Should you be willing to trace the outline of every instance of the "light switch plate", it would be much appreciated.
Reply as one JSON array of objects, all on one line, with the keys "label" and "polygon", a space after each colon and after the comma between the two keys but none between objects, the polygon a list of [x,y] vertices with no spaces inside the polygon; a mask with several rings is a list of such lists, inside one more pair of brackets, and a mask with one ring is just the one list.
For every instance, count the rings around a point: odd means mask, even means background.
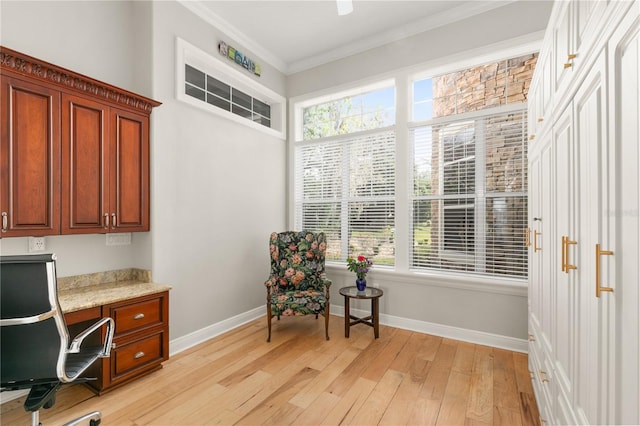
[{"label": "light switch plate", "polygon": [[118,233],[116,234],[106,234],[106,246],[113,246],[130,245],[131,241],[132,233]]}]

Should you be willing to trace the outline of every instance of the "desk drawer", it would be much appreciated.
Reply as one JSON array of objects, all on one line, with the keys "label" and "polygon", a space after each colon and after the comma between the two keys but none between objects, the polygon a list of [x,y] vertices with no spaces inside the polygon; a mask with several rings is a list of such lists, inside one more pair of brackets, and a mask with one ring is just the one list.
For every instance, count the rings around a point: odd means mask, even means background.
[{"label": "desk drawer", "polygon": [[158,332],[158,333],[142,339],[115,348],[112,354],[112,361],[113,379],[117,379],[134,371],[149,365],[159,363],[165,359],[165,355],[163,352],[163,344],[164,332]]},{"label": "desk drawer", "polygon": [[154,326],[163,323],[162,297],[158,297],[149,300],[145,300],[134,303],[115,307],[111,307],[109,315],[115,320],[115,335],[119,336],[123,334]]}]

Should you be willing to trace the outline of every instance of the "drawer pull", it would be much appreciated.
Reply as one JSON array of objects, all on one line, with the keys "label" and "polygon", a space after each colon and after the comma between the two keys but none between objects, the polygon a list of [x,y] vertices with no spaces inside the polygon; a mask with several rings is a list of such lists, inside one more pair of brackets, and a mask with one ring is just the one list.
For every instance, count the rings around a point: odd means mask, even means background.
[{"label": "drawer pull", "polygon": [[8,215],[6,212],[2,212],[2,232],[6,232],[7,231],[8,221]]},{"label": "drawer pull", "polygon": [[144,313],[139,313],[134,316],[134,320],[144,319],[143,318],[145,317]]},{"label": "drawer pull", "polygon": [[138,352],[134,355],[134,359],[137,359],[141,358],[145,356],[145,353],[141,351],[139,352]]}]

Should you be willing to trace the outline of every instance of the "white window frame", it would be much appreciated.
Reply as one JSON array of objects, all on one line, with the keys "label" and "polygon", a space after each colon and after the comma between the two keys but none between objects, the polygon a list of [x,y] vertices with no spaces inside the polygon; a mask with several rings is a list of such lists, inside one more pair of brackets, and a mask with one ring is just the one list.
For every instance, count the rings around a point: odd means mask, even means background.
[{"label": "white window frame", "polygon": [[[251,78],[242,70],[237,69],[222,60],[227,58],[218,58],[213,56],[184,40],[176,36],[176,98],[181,101],[190,105],[275,137],[279,139],[286,139],[286,99],[282,96]],[[187,64],[222,82],[247,94],[271,106],[271,128],[263,125],[190,96],[185,93],[185,64]]]}]

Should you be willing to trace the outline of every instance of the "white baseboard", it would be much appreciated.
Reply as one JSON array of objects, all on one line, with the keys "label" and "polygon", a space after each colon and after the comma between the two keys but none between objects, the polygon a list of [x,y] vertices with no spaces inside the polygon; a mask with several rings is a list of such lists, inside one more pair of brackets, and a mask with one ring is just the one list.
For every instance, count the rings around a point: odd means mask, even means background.
[{"label": "white baseboard", "polygon": [[[474,330],[466,329],[445,325],[415,320],[384,314],[380,314],[380,324],[442,337],[524,353],[528,353],[528,340],[520,339]],[[265,315],[263,307],[258,307],[247,312],[222,321],[173,340],[170,343],[170,356],[178,353]],[[344,317],[344,306],[331,305],[331,314]],[[363,310],[352,309],[352,313],[357,316],[364,317],[371,313]]]},{"label": "white baseboard", "polygon": [[[380,314],[380,324],[402,329],[419,332],[436,336],[504,349],[517,352],[528,353],[528,341],[525,339],[521,339],[474,330],[416,320],[385,314]],[[352,314],[359,317],[365,317],[371,315],[370,311],[355,309],[351,309]],[[344,317],[344,307],[331,305],[331,313],[340,316]]]},{"label": "white baseboard", "polygon": [[266,315],[264,305],[246,312],[224,320],[188,334],[169,341],[169,352],[170,356],[174,355],[217,336],[240,326],[263,316]]}]

